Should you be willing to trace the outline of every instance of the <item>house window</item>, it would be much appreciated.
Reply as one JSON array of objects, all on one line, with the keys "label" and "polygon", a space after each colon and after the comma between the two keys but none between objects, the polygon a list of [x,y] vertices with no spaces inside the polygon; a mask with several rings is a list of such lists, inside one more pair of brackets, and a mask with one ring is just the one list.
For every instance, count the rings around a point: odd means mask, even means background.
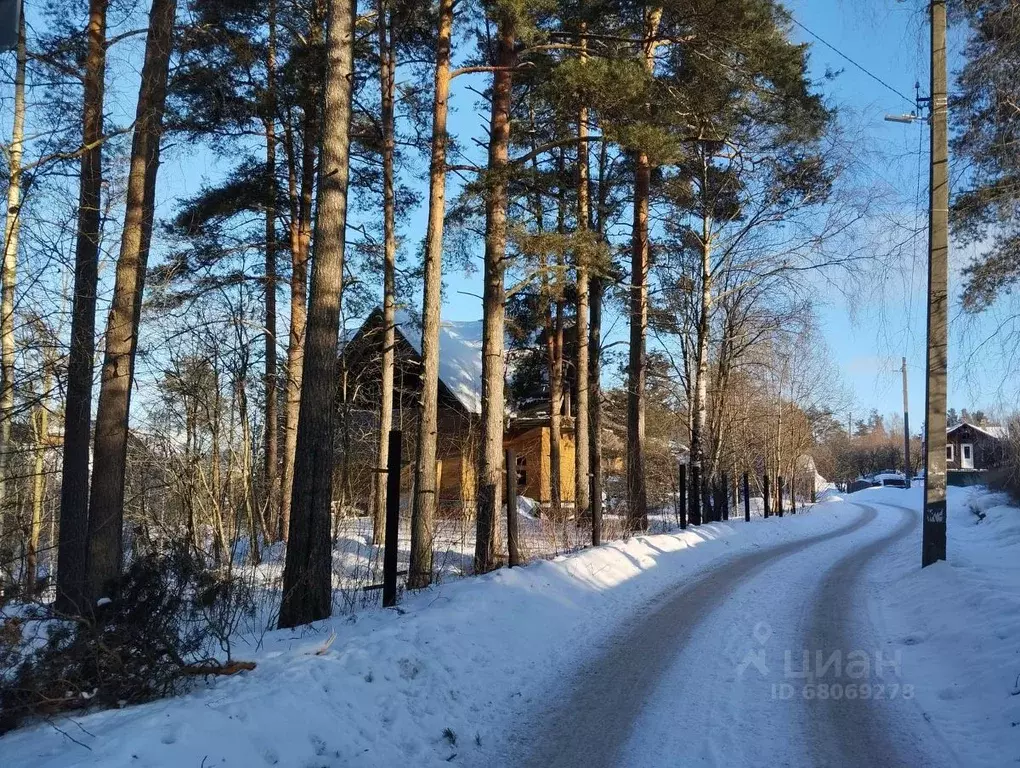
[{"label": "house window", "polygon": [[952,462],[955,460],[954,445],[952,444],[947,444],[946,449],[946,457],[947,461]]},{"label": "house window", "polygon": [[517,483],[518,487],[525,486],[527,485],[527,462],[525,456],[516,456],[516,469]]}]

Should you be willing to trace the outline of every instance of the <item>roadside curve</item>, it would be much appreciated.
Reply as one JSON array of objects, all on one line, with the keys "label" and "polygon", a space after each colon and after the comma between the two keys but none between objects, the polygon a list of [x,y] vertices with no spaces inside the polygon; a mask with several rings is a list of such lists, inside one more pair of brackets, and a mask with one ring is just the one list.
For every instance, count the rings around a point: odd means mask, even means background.
[{"label": "roadside curve", "polygon": [[653,600],[634,625],[614,638],[600,655],[580,669],[562,697],[529,727],[522,728],[506,764],[534,768],[610,768],[618,765],[634,724],[659,681],[677,657],[700,622],[728,600],[733,592],[776,562],[827,541],[844,537],[867,527],[878,515],[874,509],[857,505],[861,514],[852,522],[833,531],[726,559],[701,577]]}]

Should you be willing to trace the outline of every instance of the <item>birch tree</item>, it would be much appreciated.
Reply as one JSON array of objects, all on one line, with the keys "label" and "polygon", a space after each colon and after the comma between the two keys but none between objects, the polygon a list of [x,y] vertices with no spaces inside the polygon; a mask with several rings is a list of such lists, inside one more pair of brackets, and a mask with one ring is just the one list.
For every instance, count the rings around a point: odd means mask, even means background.
[{"label": "birch tree", "polygon": [[15,333],[15,296],[22,193],[22,160],[24,147],[26,66],[27,58],[24,12],[20,12],[16,49],[14,108],[11,140],[8,151],[9,175],[2,261],[0,268],[0,533],[2,533],[3,514],[9,498],[5,491],[8,472],[8,455],[11,451],[11,424],[14,415]]}]

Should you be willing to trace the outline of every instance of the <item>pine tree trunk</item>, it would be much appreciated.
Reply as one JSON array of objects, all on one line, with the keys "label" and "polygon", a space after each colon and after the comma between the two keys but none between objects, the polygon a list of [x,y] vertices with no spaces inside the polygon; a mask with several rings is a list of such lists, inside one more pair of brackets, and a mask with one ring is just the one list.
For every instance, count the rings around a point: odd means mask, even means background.
[{"label": "pine tree trunk", "polygon": [[269,41],[267,59],[267,114],[265,118],[266,150],[266,172],[274,194],[266,208],[265,217],[265,362],[264,385],[265,401],[264,426],[264,482],[265,486],[264,515],[272,519],[279,509],[280,485],[278,448],[279,444],[277,337],[277,237],[276,233],[277,215],[275,202],[276,180],[276,108],[275,85],[276,61],[276,1],[269,0]]},{"label": "pine tree trunk", "polygon": [[16,274],[21,209],[22,175],[21,169],[24,139],[25,107],[25,74],[27,57],[24,12],[22,8],[20,18],[16,48],[15,88],[12,136],[8,155],[9,175],[2,263],[0,267],[0,352],[0,537],[4,531],[5,513],[9,498],[6,492],[9,454],[11,450],[11,424],[14,413],[14,372],[15,341],[14,318]]},{"label": "pine tree trunk", "polygon": [[33,415],[35,438],[32,511],[26,553],[26,575],[25,592],[27,600],[35,597],[38,566],[38,554],[46,489],[45,457],[49,432],[49,402],[52,383],[53,361],[48,347],[44,352],[42,385],[38,397],[38,404]]},{"label": "pine tree trunk", "polygon": [[[603,287],[601,268],[591,279],[590,290],[590,322],[587,342],[590,367],[588,380],[590,421],[590,453],[592,540],[593,546],[600,546],[602,536],[602,411],[601,374]],[[609,162],[607,142],[600,143],[598,197],[596,215],[596,230],[600,243],[605,240],[608,197],[607,175]],[[584,343],[578,336],[578,343]]]},{"label": "pine tree trunk", "polygon": [[441,308],[443,228],[444,224],[448,103],[450,87],[451,45],[454,5],[453,0],[440,0],[434,88],[433,130],[431,151],[428,220],[424,261],[421,398],[411,525],[411,545],[408,588],[422,588],[432,583],[433,527],[438,501],[437,450],[439,337]]},{"label": "pine tree trunk", "polygon": [[91,601],[102,596],[121,571],[123,510],[130,401],[144,282],[153,225],[155,188],[176,6],[176,0],[153,0],[150,16],[132,147],[125,204],[125,218],[115,278],[114,294],[106,331],[106,346],[97,413],[92,484],[89,507],[88,534],[89,541],[86,592]]},{"label": "pine tree trunk", "polygon": [[496,71],[493,76],[486,200],[486,223],[483,283],[482,441],[474,567],[480,573],[493,569],[496,564],[498,541],[498,511],[501,507],[505,408],[504,387],[505,380],[504,337],[506,295],[504,282],[507,239],[507,172],[509,156],[512,71],[516,59],[515,48],[516,35],[512,18],[504,15],[500,20],[497,36]]},{"label": "pine tree trunk", "polygon": [[775,466],[776,480],[774,485],[776,502],[775,511],[778,516],[782,512],[782,489],[779,478],[782,471],[783,455],[783,428],[782,377],[781,375],[777,399],[778,407],[775,460]]},{"label": "pine tree trunk", "polygon": [[[549,363],[550,407],[550,498],[553,520],[563,521],[562,498],[562,428],[564,411],[569,417],[569,405],[564,387],[564,299],[565,263],[561,252],[556,255],[555,283],[550,286],[555,311],[547,323],[547,340]],[[564,184],[558,183],[558,196],[557,235],[566,236],[566,220],[567,208]],[[562,149],[557,162],[558,179],[563,179],[565,163]]]},{"label": "pine tree trunk", "polygon": [[[589,476],[590,457],[589,452],[589,360],[588,337],[589,287],[589,256],[586,241],[582,241],[576,257],[576,357],[576,411],[574,423],[575,441],[575,509],[578,521],[585,521],[590,517]],[[589,228],[589,177],[588,154],[588,109],[582,106],[578,115],[578,137],[577,210],[577,229],[580,234],[586,234]],[[586,46],[585,29],[582,24],[580,43],[582,64],[586,58],[584,51]]]},{"label": "pine tree trunk", "polygon": [[240,446],[239,477],[241,485],[241,499],[249,535],[251,564],[256,565],[261,562],[261,538],[265,528],[260,524],[259,515],[256,509],[252,484],[254,471],[252,451],[252,438],[248,406],[247,385],[246,387],[248,363],[246,358],[245,363],[235,374],[235,407],[237,408],[241,431]]},{"label": "pine tree trunk", "polygon": [[[300,188],[296,229],[292,228],[291,248],[292,266],[290,305],[290,327],[287,362],[287,406],[285,416],[284,454],[281,473],[280,524],[281,537],[285,542],[289,535],[296,448],[300,409],[307,316],[308,277],[307,272],[312,233],[313,198],[317,176],[316,153],[320,138],[319,108],[320,92],[318,84],[308,83],[304,111]],[[314,49],[322,40],[322,8],[320,0],[316,0],[312,6],[307,45]],[[292,184],[295,162],[292,156],[291,163]],[[290,145],[293,155],[293,141]]]},{"label": "pine tree trunk", "polygon": [[384,0],[379,0],[378,11],[382,135],[384,251],[383,256],[383,318],[384,330],[381,379],[380,414],[376,471],[374,477],[373,544],[383,546],[385,537],[386,476],[383,471],[387,468],[389,435],[392,425],[395,357],[395,299],[396,254],[394,176],[395,129],[394,104],[395,55],[389,32],[388,3]]},{"label": "pine tree trunk", "polygon": [[332,567],[330,525],[333,477],[333,427],[337,386],[336,365],[338,350],[347,207],[352,96],[355,0],[330,0],[326,40],[326,70],[320,166],[322,170],[316,217],[315,250],[311,282],[291,508],[291,515],[279,628],[287,628],[329,617],[332,603]]},{"label": "pine tree trunk", "polygon": [[[635,180],[630,299],[630,337],[627,394],[627,471],[628,517],[631,530],[643,530],[647,528],[647,492],[645,472],[645,404],[647,319],[648,315],[647,282],[649,263],[648,223],[651,163],[647,153],[640,151],[635,154]],[[646,70],[651,74],[654,68],[655,38],[662,13],[661,8],[650,8],[646,11],[644,37],[644,62]]]},{"label": "pine tree trunk", "polygon": [[645,397],[647,310],[648,234],[648,201],[651,169],[648,157],[643,151],[636,156],[635,190],[631,274],[629,359],[627,393],[627,469],[628,519],[632,530],[644,530],[647,526],[647,496],[645,472]]},{"label": "pine tree trunk", "polygon": [[[210,489],[212,520],[214,535],[214,549],[218,563],[224,562],[228,557],[228,538],[223,519],[224,498],[221,467],[222,452],[221,448],[222,418],[222,408],[218,359],[214,368],[214,393],[213,416],[210,424],[211,436],[210,469]],[[196,537],[199,529],[196,525]]]},{"label": "pine tree trunk", "polygon": [[106,14],[109,0],[89,0],[88,45],[85,62],[82,128],[82,143],[85,148],[81,161],[73,295],[64,420],[64,440],[61,475],[60,518],[55,608],[63,613],[79,613],[86,607],[84,602],[87,547],[89,476],[89,452],[95,347],[95,322],[99,251],[101,234],[102,146],[106,44]]},{"label": "pine tree trunk", "polygon": [[[727,435],[726,415],[728,408],[728,386],[730,381],[732,340],[735,332],[728,317],[724,327],[719,350],[712,415],[708,420],[709,430],[712,437],[712,450],[709,471],[715,475],[721,470],[724,446]],[[737,468],[732,467],[734,477]],[[709,300],[713,301],[710,293]]]},{"label": "pine tree trunk", "polygon": [[[307,312],[308,258],[311,240],[312,193],[314,185],[314,147],[304,154],[312,156],[311,162],[302,161],[301,204],[296,234],[296,243],[292,243],[292,265],[290,287],[290,325],[287,358],[287,372],[286,407],[284,429],[284,453],[281,471],[280,522],[281,539],[287,540],[291,510],[291,500],[300,406]],[[316,119],[306,112],[304,139],[307,143],[317,141]]]},{"label": "pine tree trunk", "polygon": [[[562,518],[562,483],[561,470],[562,436],[563,380],[562,355],[562,310],[558,300],[554,308],[551,304],[547,306],[545,323],[549,388],[550,462],[550,505],[553,519],[559,522]],[[554,287],[550,286],[549,291],[558,292],[563,288],[558,284]]]}]

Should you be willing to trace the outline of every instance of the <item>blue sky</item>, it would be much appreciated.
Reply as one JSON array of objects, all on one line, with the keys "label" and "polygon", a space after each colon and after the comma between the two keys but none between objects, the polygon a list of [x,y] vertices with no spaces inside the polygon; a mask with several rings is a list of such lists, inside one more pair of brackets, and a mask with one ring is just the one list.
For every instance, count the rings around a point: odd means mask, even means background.
[{"label": "blue sky", "polygon": [[[872,295],[860,295],[851,320],[851,307],[837,297],[818,306],[824,335],[843,374],[854,391],[855,406],[862,412],[875,408],[884,414],[902,410],[900,357],[907,356],[912,425],[919,426],[923,417],[925,348],[926,233],[920,233],[903,262]],[[879,77],[900,93],[913,96],[918,80],[925,95],[928,89],[928,42],[921,2],[901,3],[876,0],[862,4],[832,0],[794,0],[788,4],[796,19],[817,35]],[[830,101],[855,118],[870,140],[868,165],[876,169],[876,184],[884,183],[903,200],[906,221],[917,200],[919,170],[921,174],[919,224],[926,217],[928,134],[926,126],[884,122],[885,114],[910,112],[910,105],[850,64],[805,31],[795,27],[794,37],[812,44],[811,60],[812,71],[841,70],[841,75],[823,86]],[[951,403],[962,396],[954,386]]]},{"label": "blue sky", "polygon": [[[903,259],[872,279],[864,290],[855,291],[852,305],[836,292],[820,287],[816,300],[822,331],[836,365],[853,391],[853,411],[862,414],[873,408],[887,415],[901,410],[899,366],[901,355],[908,358],[912,423],[917,428],[922,421],[925,323],[926,232],[909,241]],[[927,213],[927,127],[883,122],[885,114],[908,112],[911,105],[861,72],[799,27],[793,29],[794,38],[811,44],[811,73],[830,102],[839,108],[846,123],[866,137],[859,155],[876,190],[896,198],[901,225],[925,224]],[[927,92],[927,19],[922,0],[787,0],[787,6],[798,21],[905,95],[913,96],[915,80]],[[998,356],[975,344],[991,326],[993,318],[967,320],[954,310],[949,404],[955,407],[1017,407],[1016,387],[1005,374]],[[196,193],[203,182],[214,180],[233,160],[217,160],[207,150],[168,146],[159,177],[159,214],[171,215],[176,199]],[[455,80],[450,129],[460,143],[476,155],[482,152],[475,140],[484,138],[485,111],[472,89],[484,89],[484,75],[473,75]],[[479,274],[465,275],[447,271],[445,319],[477,319],[481,315]],[[120,75],[110,86],[108,96],[115,119],[132,115],[138,80]],[[425,206],[401,215],[406,253],[414,254],[425,230]],[[111,54],[122,73],[132,70],[137,51]],[[955,249],[950,258],[955,273],[968,261],[968,254]],[[423,180],[427,172],[425,159],[418,159],[414,173]],[[901,230],[891,229],[890,238],[910,237]],[[828,70],[841,72],[833,79],[822,79]],[[609,318],[621,332],[624,320]],[[958,295],[958,281],[953,281],[951,293]],[[450,199],[458,185],[451,179]]]},{"label": "blue sky", "polygon": [[[874,407],[884,413],[901,410],[900,357],[907,356],[912,422],[916,429],[922,421],[924,397],[926,266],[927,232],[923,232],[897,269],[890,270],[885,280],[875,280],[874,291],[862,297],[852,322],[843,302],[831,302],[820,311],[826,338],[863,411]],[[860,3],[843,0],[791,0],[787,5],[802,24],[901,92],[912,97],[915,83],[920,80],[922,96],[928,93],[929,31],[922,1],[866,0]],[[824,89],[835,104],[854,114],[869,135],[868,164],[905,199],[907,217],[920,189],[920,224],[927,224],[928,126],[883,122],[884,114],[909,112],[909,105],[798,28],[795,36],[812,44],[811,62],[814,72],[830,67],[844,72]],[[949,405],[955,407],[1015,408],[1017,391],[993,346],[979,350],[976,344],[994,328],[992,316],[974,319],[964,316],[954,307],[951,312]],[[973,257],[971,250],[952,248],[950,295],[959,296],[959,271]],[[950,66],[959,66],[962,34],[950,31]],[[959,168],[954,167],[954,182],[958,180]]]},{"label": "blue sky", "polygon": [[[873,280],[849,302],[833,291],[820,290],[816,300],[822,330],[835,362],[853,393],[853,410],[862,415],[873,408],[885,414],[902,411],[900,360],[907,356],[912,423],[918,429],[923,419],[924,402],[926,254],[927,233],[921,230],[903,250],[903,258]],[[811,44],[810,69],[828,99],[843,112],[845,121],[867,138],[861,149],[861,161],[869,167],[871,183],[882,193],[896,198],[903,224],[926,227],[928,135],[927,126],[884,122],[885,114],[911,112],[910,104],[847,62],[800,27],[793,28],[794,39]],[[893,0],[788,0],[787,6],[797,20],[821,38],[884,80],[893,89],[912,98],[919,80],[923,96],[928,92],[928,28],[922,0],[900,3]],[[980,367],[960,364],[966,349],[955,332],[951,350],[950,406],[991,408],[1003,402],[1015,405],[1015,390],[1002,391],[1003,371],[988,354]],[[455,81],[451,130],[464,145],[484,135],[481,117],[473,111],[477,98],[466,86],[483,87],[484,82]],[[478,277],[448,274],[445,315],[449,319],[474,319],[480,316],[479,300],[459,292],[479,294]],[[979,337],[988,321],[967,321],[970,333]],[[954,251],[952,267],[957,273],[969,256]],[[423,227],[423,213],[419,211],[406,235],[413,238],[416,227]],[[954,327],[958,332],[966,319],[954,312]],[[909,238],[911,234],[895,230],[889,237]],[[840,72],[834,79],[822,79],[830,71]],[[950,291],[958,294],[955,279]],[[622,332],[622,318],[616,324]]]}]

